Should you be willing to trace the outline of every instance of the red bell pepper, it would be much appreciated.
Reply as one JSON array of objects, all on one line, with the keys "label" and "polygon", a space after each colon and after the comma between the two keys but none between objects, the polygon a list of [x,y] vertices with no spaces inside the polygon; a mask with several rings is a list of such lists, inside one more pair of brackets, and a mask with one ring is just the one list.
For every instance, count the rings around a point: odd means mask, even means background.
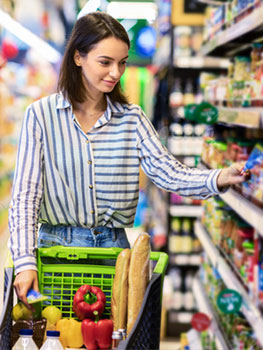
[{"label": "red bell pepper", "polygon": [[106,303],[106,299],[105,295],[102,290],[98,287],[88,285],[84,285],[79,288],[74,296],[73,303],[73,310],[77,316],[80,320],[84,320],[86,318],[94,318],[94,311],[98,311],[99,317],[103,313]]},{"label": "red bell pepper", "polygon": [[99,320],[98,312],[95,310],[95,321],[88,319],[84,319],[82,322],[81,328],[83,340],[85,345],[88,350],[107,349],[111,346],[112,342],[113,322],[111,319],[103,319]]}]

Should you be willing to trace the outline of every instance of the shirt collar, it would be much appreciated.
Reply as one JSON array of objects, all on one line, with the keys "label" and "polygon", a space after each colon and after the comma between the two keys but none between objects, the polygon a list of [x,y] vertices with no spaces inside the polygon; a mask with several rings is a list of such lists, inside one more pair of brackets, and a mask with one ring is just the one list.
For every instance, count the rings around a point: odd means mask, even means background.
[{"label": "shirt collar", "polygon": [[61,92],[57,94],[57,101],[56,108],[59,109],[64,109],[70,107],[71,107],[71,105],[68,99],[67,100]]},{"label": "shirt collar", "polygon": [[[107,104],[107,108],[105,112],[108,116],[110,119],[111,113],[121,115],[124,113],[124,109],[121,103],[115,102],[117,103],[113,103],[108,95],[106,95]],[[67,100],[61,92],[57,94],[57,103],[56,108],[59,109],[64,109],[72,106],[68,99]]]},{"label": "shirt collar", "polygon": [[[94,126],[95,128],[103,125],[109,122],[111,118],[112,114],[120,116],[124,114],[124,107],[119,103],[113,103],[108,95],[106,95],[107,105],[107,107],[105,113],[99,119]],[[57,109],[61,109],[72,108],[71,104],[68,99],[65,98],[61,92],[57,94],[57,102],[56,107]]]}]

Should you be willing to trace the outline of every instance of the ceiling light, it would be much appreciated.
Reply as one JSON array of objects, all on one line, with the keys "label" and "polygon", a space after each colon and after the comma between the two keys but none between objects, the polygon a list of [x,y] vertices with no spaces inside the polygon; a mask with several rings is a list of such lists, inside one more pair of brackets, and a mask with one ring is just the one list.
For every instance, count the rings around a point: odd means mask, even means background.
[{"label": "ceiling light", "polygon": [[123,19],[145,19],[151,22],[155,20],[157,16],[157,6],[155,3],[147,2],[125,2],[113,1],[108,4],[107,9],[107,13],[116,18]]}]

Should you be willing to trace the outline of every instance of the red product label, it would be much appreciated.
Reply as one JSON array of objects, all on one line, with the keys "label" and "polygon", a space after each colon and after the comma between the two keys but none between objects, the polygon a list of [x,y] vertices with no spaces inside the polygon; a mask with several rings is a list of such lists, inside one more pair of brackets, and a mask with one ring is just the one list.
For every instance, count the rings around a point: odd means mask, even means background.
[{"label": "red product label", "polygon": [[193,315],[191,322],[192,327],[198,331],[199,332],[206,331],[204,330],[208,329],[211,323],[211,321],[209,317],[206,314],[199,312]]}]

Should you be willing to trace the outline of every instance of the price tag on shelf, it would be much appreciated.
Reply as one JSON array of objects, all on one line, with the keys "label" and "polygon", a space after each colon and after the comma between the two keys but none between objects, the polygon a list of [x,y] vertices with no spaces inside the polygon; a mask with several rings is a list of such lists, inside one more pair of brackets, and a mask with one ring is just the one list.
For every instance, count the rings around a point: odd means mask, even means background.
[{"label": "price tag on shelf", "polygon": [[205,331],[206,330],[210,327],[211,321],[209,317],[204,313],[200,312],[193,314],[193,316],[191,322],[192,327],[198,331],[199,332]]}]

